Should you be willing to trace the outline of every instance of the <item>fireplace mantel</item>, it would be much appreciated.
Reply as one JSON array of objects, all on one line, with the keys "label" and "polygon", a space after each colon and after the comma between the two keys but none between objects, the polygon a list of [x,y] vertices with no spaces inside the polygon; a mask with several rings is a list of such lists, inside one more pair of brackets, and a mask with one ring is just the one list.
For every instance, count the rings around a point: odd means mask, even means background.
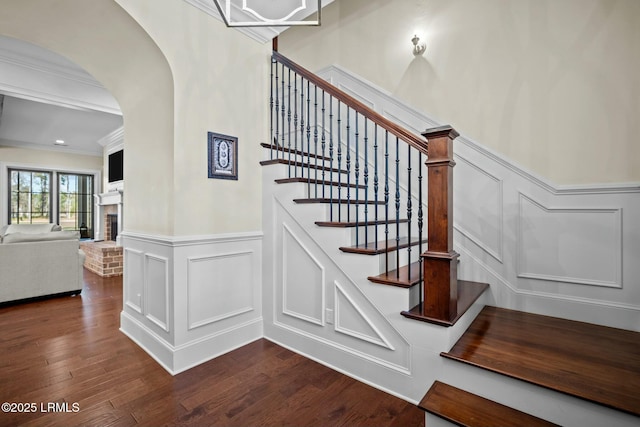
[{"label": "fireplace mantel", "polygon": [[95,236],[95,240],[104,240],[109,238],[104,235],[103,224],[105,215],[106,207],[114,205],[117,206],[118,235],[116,239],[116,245],[120,247],[120,235],[122,231],[123,219],[123,191],[121,190],[93,195],[94,196],[96,207]]}]

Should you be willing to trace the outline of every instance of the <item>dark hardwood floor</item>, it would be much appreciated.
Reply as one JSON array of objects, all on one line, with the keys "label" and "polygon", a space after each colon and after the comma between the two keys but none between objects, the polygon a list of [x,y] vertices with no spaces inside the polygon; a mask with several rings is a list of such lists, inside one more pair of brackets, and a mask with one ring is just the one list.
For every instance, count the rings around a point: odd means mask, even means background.
[{"label": "dark hardwood floor", "polygon": [[361,426],[424,426],[424,413],[415,406],[343,375],[263,339],[175,376],[170,375],[142,350],[118,330],[122,299],[121,278],[104,279],[85,270],[85,284],[81,296],[52,299],[0,308],[0,402],[15,403],[11,409],[23,412],[0,412],[0,426],[209,426]]}]

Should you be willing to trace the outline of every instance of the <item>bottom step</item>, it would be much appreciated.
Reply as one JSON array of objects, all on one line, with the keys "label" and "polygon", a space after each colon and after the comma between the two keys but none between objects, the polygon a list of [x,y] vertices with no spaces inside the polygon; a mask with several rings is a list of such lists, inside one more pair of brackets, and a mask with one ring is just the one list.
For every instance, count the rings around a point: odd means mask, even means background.
[{"label": "bottom step", "polygon": [[507,427],[512,426],[517,427],[526,426],[530,427],[539,426],[556,426],[549,422],[468,392],[438,381],[435,381],[418,406],[428,412],[460,426],[479,427],[485,426],[489,427],[498,426]]}]

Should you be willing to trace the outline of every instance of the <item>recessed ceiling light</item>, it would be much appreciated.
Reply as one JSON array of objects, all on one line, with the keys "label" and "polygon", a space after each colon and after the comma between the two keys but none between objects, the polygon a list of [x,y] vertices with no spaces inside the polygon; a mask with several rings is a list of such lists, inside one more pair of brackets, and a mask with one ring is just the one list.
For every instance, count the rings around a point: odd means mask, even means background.
[{"label": "recessed ceiling light", "polygon": [[64,145],[65,143],[65,141],[60,139],[59,139],[55,141],[55,145]]}]

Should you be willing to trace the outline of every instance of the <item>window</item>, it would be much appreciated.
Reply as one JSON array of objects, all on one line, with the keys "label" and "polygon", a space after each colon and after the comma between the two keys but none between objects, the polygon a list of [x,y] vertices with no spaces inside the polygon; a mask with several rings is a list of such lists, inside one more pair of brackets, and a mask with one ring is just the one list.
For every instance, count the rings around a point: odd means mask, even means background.
[{"label": "window", "polygon": [[58,222],[64,230],[77,230],[81,231],[81,238],[93,237],[93,176],[67,173],[58,173]]},{"label": "window", "polygon": [[50,206],[51,172],[20,170],[9,170],[10,176],[10,223],[47,223],[51,222],[51,211]]}]

